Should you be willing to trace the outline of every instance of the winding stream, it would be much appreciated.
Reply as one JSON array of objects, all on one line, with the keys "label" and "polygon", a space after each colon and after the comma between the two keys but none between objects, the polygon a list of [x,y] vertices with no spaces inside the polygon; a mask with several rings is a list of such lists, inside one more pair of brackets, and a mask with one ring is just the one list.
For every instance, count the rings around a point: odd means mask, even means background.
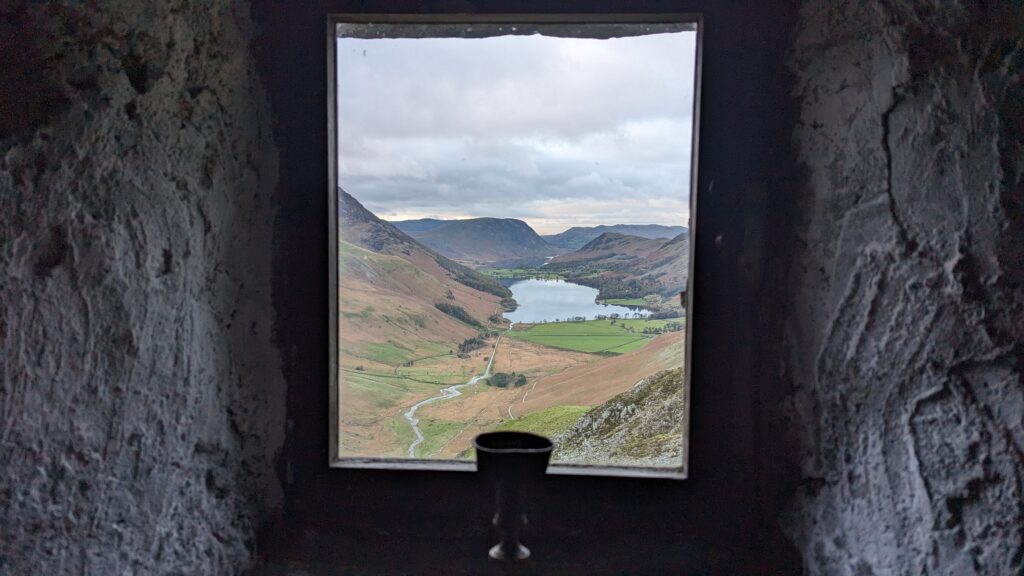
[{"label": "winding stream", "polygon": [[[416,411],[422,406],[433,403],[452,399],[461,395],[461,389],[476,384],[480,381],[489,378],[491,370],[496,353],[498,344],[504,334],[498,337],[493,347],[491,355],[484,373],[473,377],[466,383],[452,386],[441,389],[440,395],[426,399],[414,405],[403,415],[410,425],[417,438],[409,445],[407,454],[409,458],[415,458],[415,449],[426,439],[418,426],[419,420],[415,415]],[[506,332],[512,329],[510,325]]]}]

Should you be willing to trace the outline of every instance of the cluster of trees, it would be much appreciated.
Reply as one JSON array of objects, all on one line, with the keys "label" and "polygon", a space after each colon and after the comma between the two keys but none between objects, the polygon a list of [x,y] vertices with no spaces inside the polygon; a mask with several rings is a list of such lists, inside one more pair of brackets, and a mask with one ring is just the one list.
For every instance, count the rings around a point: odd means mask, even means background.
[{"label": "cluster of trees", "polygon": [[527,379],[524,374],[518,374],[514,373],[493,373],[487,381],[489,385],[500,388],[505,388],[509,386],[520,387],[526,385]]},{"label": "cluster of trees", "polygon": [[470,352],[484,347],[486,344],[483,337],[479,336],[474,336],[476,337],[469,338],[463,341],[458,347],[458,351],[460,355],[466,354]]},{"label": "cluster of trees", "polygon": [[656,335],[668,332],[676,332],[683,329],[683,325],[678,322],[668,322],[662,328],[648,326],[643,328],[642,333],[645,334],[652,334]]},{"label": "cluster of trees", "polygon": [[657,293],[664,289],[660,282],[653,277],[633,278],[626,279],[619,277],[599,276],[580,276],[567,278],[572,282],[599,289],[601,299],[632,298],[641,298],[647,295]]},{"label": "cluster of trees", "polygon": [[663,319],[679,317],[683,315],[683,308],[673,306],[671,307],[667,307],[652,313],[649,317],[651,319]]},{"label": "cluster of trees", "polygon": [[517,302],[514,298],[508,297],[504,297],[500,302],[502,309],[506,312],[511,312],[516,310],[518,306]]},{"label": "cluster of trees", "polygon": [[597,318],[599,320],[607,319],[611,319],[613,325],[616,320],[623,319],[641,319],[646,317],[643,312],[637,311],[637,312],[621,314],[617,313],[613,313],[607,316],[603,315],[598,315]]},{"label": "cluster of trees", "polygon": [[555,322],[561,322],[559,321],[570,322],[585,322],[586,318],[583,316],[574,316],[572,317],[568,317],[564,319],[555,319]]},{"label": "cluster of trees", "polygon": [[465,309],[458,305],[443,302],[435,304],[435,307],[446,314],[469,325],[479,328],[483,328],[482,324],[471,316],[469,314]]}]

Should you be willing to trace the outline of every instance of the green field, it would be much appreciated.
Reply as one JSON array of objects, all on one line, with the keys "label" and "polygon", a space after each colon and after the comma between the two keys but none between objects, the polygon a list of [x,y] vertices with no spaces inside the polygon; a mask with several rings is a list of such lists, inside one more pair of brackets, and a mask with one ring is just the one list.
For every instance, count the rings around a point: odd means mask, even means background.
[{"label": "green field", "polygon": [[[416,458],[429,458],[441,449],[469,424],[465,423],[430,419],[421,417],[418,424],[425,440],[416,447]],[[395,433],[399,440],[400,452],[399,457],[407,457],[407,448],[416,438],[409,423],[402,415],[398,415],[391,421],[390,426]]]},{"label": "green field", "polygon": [[582,322],[567,322],[536,324],[525,330],[514,330],[508,334],[511,337],[557,348],[588,353],[619,354],[638,349],[650,342],[654,335],[641,333],[644,328],[664,329],[667,324],[674,320],[654,320],[636,319],[634,320],[597,320]]},{"label": "green field", "polygon": [[[416,452],[417,457],[431,457],[449,442],[469,424],[465,423],[421,418],[419,424],[420,429],[424,436],[424,441],[417,447]],[[406,425],[408,428],[408,421]]]},{"label": "green field", "polygon": [[422,365],[418,362],[410,367],[401,367],[396,369],[397,375],[419,381],[435,382],[447,385],[462,384],[479,372],[475,363],[466,362],[451,369],[446,370],[434,365]]},{"label": "green field", "polygon": [[383,343],[371,343],[365,344],[365,352],[359,356],[377,362],[394,366],[401,364],[416,356],[416,351],[400,343],[390,341]]},{"label": "green field", "polygon": [[341,372],[344,379],[345,387],[340,391],[343,396],[347,389],[365,393],[371,398],[375,406],[382,409],[394,406],[407,394],[418,394],[423,395],[432,393],[448,384],[422,382],[391,374],[374,373],[342,367]]},{"label": "green field", "polygon": [[554,437],[568,429],[591,408],[584,406],[554,406],[549,408],[507,421],[498,426],[496,430],[505,430],[529,432],[550,437]]}]

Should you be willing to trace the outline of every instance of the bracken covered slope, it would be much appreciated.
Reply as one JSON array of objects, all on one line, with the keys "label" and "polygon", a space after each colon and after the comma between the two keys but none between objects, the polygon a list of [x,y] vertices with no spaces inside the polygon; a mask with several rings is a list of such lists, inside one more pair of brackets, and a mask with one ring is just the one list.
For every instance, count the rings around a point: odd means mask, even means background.
[{"label": "bracken covered slope", "polygon": [[103,2],[0,2],[0,233],[0,573],[12,575],[117,574],[239,574],[251,563],[260,511],[274,505],[277,489],[273,467],[284,432],[283,381],[271,334],[274,317],[271,305],[272,195],[278,171],[260,86],[249,53],[251,31],[246,4],[224,0],[145,2],[112,0]]}]

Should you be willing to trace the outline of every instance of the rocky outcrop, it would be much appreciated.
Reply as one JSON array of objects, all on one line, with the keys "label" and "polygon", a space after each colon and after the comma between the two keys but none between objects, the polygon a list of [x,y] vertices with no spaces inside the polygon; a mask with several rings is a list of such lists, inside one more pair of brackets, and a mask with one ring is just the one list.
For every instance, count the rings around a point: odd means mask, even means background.
[{"label": "rocky outcrop", "polygon": [[556,445],[553,460],[565,463],[593,464],[619,466],[678,467],[682,464],[684,398],[681,367],[664,371],[640,381],[631,389],[588,411],[568,430],[555,439]]}]

